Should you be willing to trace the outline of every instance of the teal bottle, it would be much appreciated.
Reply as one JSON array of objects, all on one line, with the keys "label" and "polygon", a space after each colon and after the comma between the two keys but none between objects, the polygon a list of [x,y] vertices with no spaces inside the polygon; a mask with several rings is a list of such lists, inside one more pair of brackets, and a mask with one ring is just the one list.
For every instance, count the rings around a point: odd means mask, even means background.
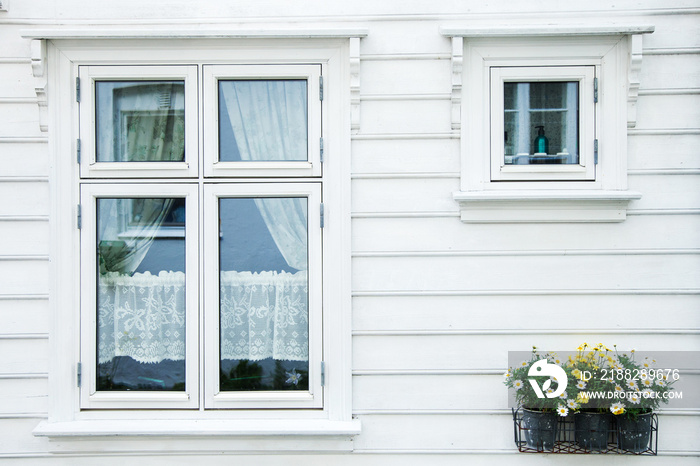
[{"label": "teal bottle", "polygon": [[542,153],[549,154],[549,142],[545,135],[544,126],[536,126],[538,129],[538,134],[534,141],[533,146],[533,154]]}]

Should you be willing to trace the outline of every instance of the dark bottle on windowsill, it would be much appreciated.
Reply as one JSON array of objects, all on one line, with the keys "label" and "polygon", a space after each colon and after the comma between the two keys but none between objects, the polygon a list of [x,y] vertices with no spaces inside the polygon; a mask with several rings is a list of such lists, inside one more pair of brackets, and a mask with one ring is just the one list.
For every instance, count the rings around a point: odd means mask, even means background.
[{"label": "dark bottle on windowsill", "polygon": [[548,154],[549,150],[549,144],[548,140],[545,135],[544,126],[536,126],[538,129],[538,134],[534,141],[533,146],[533,152],[535,155]]}]

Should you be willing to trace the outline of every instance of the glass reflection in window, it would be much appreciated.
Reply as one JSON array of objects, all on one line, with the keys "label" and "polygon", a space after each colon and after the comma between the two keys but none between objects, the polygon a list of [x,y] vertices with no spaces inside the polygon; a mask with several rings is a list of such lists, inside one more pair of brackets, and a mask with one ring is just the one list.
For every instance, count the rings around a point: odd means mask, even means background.
[{"label": "glass reflection in window", "polygon": [[308,161],[308,150],[307,143],[308,133],[307,80],[220,80],[218,84],[219,106],[219,161]]},{"label": "glass reflection in window", "polygon": [[185,390],[185,200],[181,198],[102,198],[97,200],[97,255],[98,259],[97,300],[97,328],[98,390]]},{"label": "glass reflection in window", "polygon": [[504,82],[504,120],[505,164],[579,164],[579,82]]},{"label": "glass reflection in window", "polygon": [[185,89],[184,81],[99,81],[95,83],[96,103],[96,162],[171,162],[184,160],[185,134],[184,109]]},{"label": "glass reflection in window", "polygon": [[220,374],[219,391],[295,390],[308,390],[309,351],[307,198],[223,198],[219,200],[220,230]]}]

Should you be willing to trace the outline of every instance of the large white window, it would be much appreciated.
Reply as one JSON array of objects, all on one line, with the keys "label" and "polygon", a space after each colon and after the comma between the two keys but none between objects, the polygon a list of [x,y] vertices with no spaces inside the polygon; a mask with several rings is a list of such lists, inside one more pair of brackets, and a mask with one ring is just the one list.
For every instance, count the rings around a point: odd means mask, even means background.
[{"label": "large white window", "polygon": [[48,96],[55,126],[52,138],[56,161],[52,171],[55,281],[51,297],[54,320],[50,400],[51,419],[36,430],[39,435],[202,435],[349,435],[359,432],[350,410],[349,161],[349,43],[344,31],[335,36],[325,31],[322,39],[225,39],[177,42],[141,41],[126,44],[106,38],[89,42],[56,39],[47,50],[54,92]]},{"label": "large white window", "polygon": [[[322,186],[319,151],[321,136],[321,80],[323,64],[277,66],[217,65],[165,66],[79,66],[80,79],[85,81],[90,99],[80,104],[81,134],[81,228],[81,328],[82,408],[199,408],[199,388],[204,386],[203,408],[323,408],[323,313],[321,232]],[[204,108],[204,153],[198,155],[198,107]],[[201,96],[195,86],[199,72],[206,76]],[[266,182],[251,181],[241,175],[267,177]],[[201,158],[204,176],[197,176]],[[95,179],[106,172],[109,181]],[[89,143],[82,147],[83,130]],[[293,177],[298,183],[280,182]]]}]

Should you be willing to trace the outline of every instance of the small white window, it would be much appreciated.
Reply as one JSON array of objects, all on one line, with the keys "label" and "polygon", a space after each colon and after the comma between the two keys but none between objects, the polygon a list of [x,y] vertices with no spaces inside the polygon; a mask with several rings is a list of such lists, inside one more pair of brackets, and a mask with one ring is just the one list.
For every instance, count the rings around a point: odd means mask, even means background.
[{"label": "small white window", "polygon": [[567,67],[495,67],[490,67],[491,79],[491,148],[491,180],[595,180],[595,66]]},{"label": "small white window", "polygon": [[460,190],[454,193],[463,222],[617,222],[625,220],[628,203],[642,195],[627,190],[627,127],[634,124],[638,68],[641,55],[641,34],[654,31],[652,26],[620,25],[565,26],[543,25],[493,25],[489,27],[444,27],[441,33],[452,38],[452,127],[460,130],[461,146]]}]

